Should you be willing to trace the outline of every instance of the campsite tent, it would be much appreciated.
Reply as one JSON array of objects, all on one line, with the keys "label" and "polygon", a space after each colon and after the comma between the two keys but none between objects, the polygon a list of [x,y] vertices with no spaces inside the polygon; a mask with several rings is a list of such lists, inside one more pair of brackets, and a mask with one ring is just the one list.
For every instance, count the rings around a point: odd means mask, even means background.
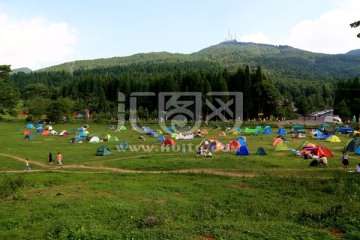
[{"label": "campsite tent", "polygon": [[26,126],[27,129],[35,129],[34,125],[32,123],[28,123]]},{"label": "campsite tent", "polygon": [[360,155],[360,146],[358,147],[357,147],[355,151],[355,155]]},{"label": "campsite tent", "polygon": [[124,141],[121,141],[117,147],[118,149],[123,151],[127,149],[128,147],[128,143]]},{"label": "campsite tent", "polygon": [[296,125],[292,127],[292,132],[295,133],[305,133],[305,127],[301,125]]},{"label": "campsite tent", "polygon": [[247,146],[246,140],[245,139],[240,137],[240,138],[237,139],[237,140],[240,144],[242,146]]},{"label": "campsite tent", "polygon": [[156,140],[159,142],[163,142],[165,139],[165,137],[161,136]]},{"label": "campsite tent", "polygon": [[175,145],[175,141],[172,139],[170,138],[165,139],[162,143],[162,145],[167,146],[171,146]]},{"label": "campsite tent", "polygon": [[283,151],[290,150],[290,149],[287,144],[283,141],[279,141],[281,142],[278,142],[274,149],[274,151]]},{"label": "campsite tent", "polygon": [[256,155],[267,155],[267,154],[264,148],[263,147],[259,147],[257,151]]},{"label": "campsite tent", "polygon": [[112,154],[111,150],[106,146],[102,146],[98,148],[95,155],[98,156],[104,156]]},{"label": "campsite tent", "polygon": [[200,145],[204,150],[208,149],[211,142],[209,139],[204,139],[200,144]]},{"label": "campsite tent", "polygon": [[279,137],[277,137],[277,139],[276,137],[272,143],[273,146],[276,146],[279,142],[283,142],[283,139]]},{"label": "campsite tent", "polygon": [[240,133],[242,133],[243,132],[241,128],[237,127],[236,126],[236,131]]},{"label": "campsite tent", "polygon": [[238,142],[240,141],[234,140],[229,143],[229,148],[232,149],[239,149],[242,145]]},{"label": "campsite tent", "polygon": [[264,133],[264,134],[268,134],[266,135],[271,134],[272,134],[272,132],[270,128],[265,128]]},{"label": "campsite tent", "polygon": [[326,139],[326,141],[331,142],[341,142],[340,138],[335,135],[332,135]]},{"label": "campsite tent", "polygon": [[69,136],[69,132],[68,134],[66,130],[62,130],[64,131],[60,132],[59,136]]},{"label": "campsite tent", "polygon": [[116,136],[112,136],[107,140],[110,142],[118,142],[119,140]]},{"label": "campsite tent", "polygon": [[76,137],[74,137],[70,139],[70,143],[82,143],[82,138]]},{"label": "campsite tent", "polygon": [[300,132],[298,132],[293,136],[296,138],[306,138],[305,134]]},{"label": "campsite tent", "polygon": [[184,139],[188,139],[186,140],[193,139],[194,138],[194,134],[190,132],[189,132],[185,134]]},{"label": "campsite tent", "polygon": [[263,131],[262,130],[261,128],[250,129],[252,128],[245,128],[245,132],[244,130],[245,133],[255,134],[259,134]]},{"label": "campsite tent", "polygon": [[224,149],[224,145],[219,141],[212,141],[209,145],[208,149],[212,152],[216,152]]},{"label": "campsite tent", "polygon": [[226,133],[223,131],[222,130],[219,134],[219,136],[226,136]]},{"label": "campsite tent", "polygon": [[286,131],[284,128],[279,128],[277,132],[277,134],[283,135],[288,133]]},{"label": "campsite tent", "polygon": [[45,136],[46,135],[50,135],[50,131],[49,130],[45,130],[40,134]]},{"label": "campsite tent", "polygon": [[333,154],[332,153],[327,147],[323,146],[319,146],[317,147],[312,149],[311,152],[312,154],[317,156],[320,157],[323,155],[326,157],[333,157]]},{"label": "campsite tent", "polygon": [[[185,138],[185,136],[181,133],[180,133],[176,135],[175,139],[177,140],[181,140]],[[175,134],[175,133],[174,132],[174,134]]]},{"label": "campsite tent", "polygon": [[241,146],[236,153],[236,155],[249,155],[249,152],[246,146]]},{"label": "campsite tent", "polygon": [[126,130],[126,127],[124,126],[120,126],[119,130]]},{"label": "campsite tent", "polygon": [[93,136],[89,141],[89,143],[99,143],[100,141],[99,137],[95,136]]},{"label": "campsite tent", "polygon": [[348,141],[345,145],[344,149],[347,151],[355,151],[360,145],[360,137],[356,137],[358,138],[355,138],[351,140]]},{"label": "campsite tent", "polygon": [[176,139],[176,138],[178,135],[178,133],[172,133],[171,136],[172,139]]}]

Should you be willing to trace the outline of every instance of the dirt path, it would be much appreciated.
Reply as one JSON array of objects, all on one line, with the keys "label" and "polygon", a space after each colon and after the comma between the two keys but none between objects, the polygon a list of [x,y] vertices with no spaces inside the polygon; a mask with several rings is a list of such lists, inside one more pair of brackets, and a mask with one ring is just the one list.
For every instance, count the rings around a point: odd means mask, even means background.
[{"label": "dirt path", "polygon": [[[99,166],[88,166],[79,164],[67,165],[61,168],[55,167],[48,167],[50,166],[30,159],[30,163],[47,169],[39,170],[32,170],[32,172],[42,172],[52,170],[60,172],[71,173],[80,173],[84,174],[95,173],[105,173],[112,172],[132,174],[155,174],[178,173],[194,173],[199,174],[203,173],[223,176],[238,177],[253,177],[257,175],[253,174],[248,174],[233,172],[229,172],[217,169],[186,169],[166,171],[154,171],[132,170]],[[25,162],[27,159],[7,154],[0,153],[0,156],[8,157],[14,159],[18,161]],[[64,171],[64,169],[87,169],[98,170],[93,172],[75,171]],[[3,172],[12,173],[16,173],[23,172],[23,170],[10,170],[8,171],[1,171]],[[121,159],[115,159],[118,160],[123,160]],[[140,155],[136,157],[141,157]]]}]

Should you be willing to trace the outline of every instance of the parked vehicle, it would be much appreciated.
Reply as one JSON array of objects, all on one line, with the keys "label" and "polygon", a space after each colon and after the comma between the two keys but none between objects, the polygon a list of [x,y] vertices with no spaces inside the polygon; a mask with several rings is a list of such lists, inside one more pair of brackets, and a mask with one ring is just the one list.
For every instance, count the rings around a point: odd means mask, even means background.
[{"label": "parked vehicle", "polygon": [[326,116],[324,119],[324,123],[329,123],[338,124],[342,124],[342,122],[341,118],[337,117],[330,116]]}]

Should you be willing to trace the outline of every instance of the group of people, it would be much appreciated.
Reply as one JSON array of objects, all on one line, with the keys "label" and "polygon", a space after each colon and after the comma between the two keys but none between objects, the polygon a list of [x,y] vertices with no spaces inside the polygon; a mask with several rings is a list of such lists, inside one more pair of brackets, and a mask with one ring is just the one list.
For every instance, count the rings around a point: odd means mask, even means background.
[{"label": "group of people", "polygon": [[[326,156],[325,155],[321,155],[321,157],[314,156],[310,154],[304,154],[304,159],[313,159],[310,164],[310,166],[320,166],[318,165],[328,166],[328,161]],[[343,151],[342,156],[342,164],[345,171],[348,171],[348,167],[350,164],[349,160],[349,156],[347,152],[345,151]],[[360,163],[358,164],[357,164],[354,170],[356,173],[360,173]]]},{"label": "group of people", "polygon": [[199,146],[197,150],[197,157],[199,157],[199,156],[211,158],[212,156],[212,155],[211,151],[207,150],[208,149],[203,149],[202,146]]},{"label": "group of people", "polygon": [[[61,167],[63,166],[62,160],[63,162],[63,157],[61,153],[59,152],[58,151],[57,158],[58,166],[62,166]],[[53,166],[53,162],[54,162],[52,153],[49,153],[48,160],[50,166]]]},{"label": "group of people", "polygon": [[[63,157],[61,153],[59,152],[58,151],[57,158],[58,166],[62,167],[63,165],[62,160],[63,162]],[[49,153],[48,157],[48,161],[50,166],[53,166],[54,161],[52,153]],[[29,160],[27,157],[25,161],[25,166],[24,171],[26,170],[30,170],[31,172],[30,163],[29,165]]]}]

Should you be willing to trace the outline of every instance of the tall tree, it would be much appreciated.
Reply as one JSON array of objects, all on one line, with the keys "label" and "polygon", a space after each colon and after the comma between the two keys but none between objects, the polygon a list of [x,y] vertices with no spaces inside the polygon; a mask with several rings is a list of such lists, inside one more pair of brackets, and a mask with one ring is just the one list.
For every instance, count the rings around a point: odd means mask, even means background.
[{"label": "tall tree", "polygon": [[10,65],[0,65],[0,114],[8,114],[15,115],[15,108],[19,100],[19,94],[15,89],[15,88],[8,83],[9,74],[11,71]]},{"label": "tall tree", "polygon": [[[358,27],[359,25],[360,27],[360,21],[357,21],[350,24],[350,26],[354,28]],[[356,36],[360,38],[360,33]]]}]

